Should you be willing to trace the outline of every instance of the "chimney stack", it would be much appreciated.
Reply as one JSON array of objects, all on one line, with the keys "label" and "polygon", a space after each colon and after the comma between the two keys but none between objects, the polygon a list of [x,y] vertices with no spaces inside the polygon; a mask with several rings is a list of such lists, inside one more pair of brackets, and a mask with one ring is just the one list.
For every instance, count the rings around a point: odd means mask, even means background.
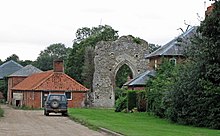
[{"label": "chimney stack", "polygon": [[55,60],[53,63],[54,72],[64,72],[64,67],[63,60]]}]

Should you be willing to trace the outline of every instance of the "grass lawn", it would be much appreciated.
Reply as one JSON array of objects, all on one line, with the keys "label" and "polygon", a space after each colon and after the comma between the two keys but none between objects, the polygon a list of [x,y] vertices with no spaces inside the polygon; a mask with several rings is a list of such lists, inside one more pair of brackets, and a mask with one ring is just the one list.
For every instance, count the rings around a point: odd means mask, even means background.
[{"label": "grass lawn", "polygon": [[215,130],[204,128],[200,128],[188,126],[179,125],[171,123],[169,121],[162,119],[156,117],[148,114],[149,113],[117,113],[113,111],[115,110],[105,109],[80,109],[70,108],[69,110],[69,114],[70,118],[74,118],[76,120],[93,125],[97,127],[102,127],[129,136],[220,136],[220,130]]}]

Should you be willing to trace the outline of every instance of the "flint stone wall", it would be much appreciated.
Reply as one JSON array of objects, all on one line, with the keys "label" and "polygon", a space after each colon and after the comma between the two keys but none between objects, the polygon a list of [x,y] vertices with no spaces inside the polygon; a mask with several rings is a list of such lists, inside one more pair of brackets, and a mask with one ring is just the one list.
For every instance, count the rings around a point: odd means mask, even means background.
[{"label": "flint stone wall", "polygon": [[138,44],[134,42],[134,38],[131,36],[123,36],[118,39],[118,40],[111,42],[103,42],[103,41],[97,44],[95,48],[95,56],[94,61],[95,65],[95,69],[93,81],[93,95],[94,97],[93,106],[98,107],[113,107],[115,102],[115,95],[114,91],[115,83],[115,79],[117,72],[121,66],[125,64],[130,67],[131,71],[132,71],[133,77],[135,77],[139,74],[146,71],[147,70],[147,66],[148,60],[145,59],[144,56],[149,54],[148,47],[148,45],[146,41],[142,40],[140,44]]}]

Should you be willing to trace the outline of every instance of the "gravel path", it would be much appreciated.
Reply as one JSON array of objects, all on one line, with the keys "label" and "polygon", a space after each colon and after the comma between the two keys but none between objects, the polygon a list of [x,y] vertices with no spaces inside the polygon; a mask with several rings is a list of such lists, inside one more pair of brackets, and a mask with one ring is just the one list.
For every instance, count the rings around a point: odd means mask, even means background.
[{"label": "gravel path", "polygon": [[7,106],[8,105],[0,105],[1,107],[4,111],[4,117],[0,118],[0,136],[106,136],[107,134],[102,133],[88,129],[88,128],[77,123],[71,120],[67,117],[59,116],[61,115],[56,115],[44,116],[42,110],[17,110]]}]

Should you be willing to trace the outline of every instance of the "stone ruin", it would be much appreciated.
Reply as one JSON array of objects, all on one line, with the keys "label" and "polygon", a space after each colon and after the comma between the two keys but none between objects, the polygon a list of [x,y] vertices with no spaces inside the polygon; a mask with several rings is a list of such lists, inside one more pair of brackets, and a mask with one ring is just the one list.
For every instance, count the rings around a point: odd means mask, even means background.
[{"label": "stone ruin", "polygon": [[132,37],[133,36],[123,36],[118,39],[118,40],[111,42],[105,42],[103,41],[98,43],[95,48],[95,59],[94,57],[95,70],[93,80],[93,106],[98,107],[113,107],[115,102],[115,94],[114,90],[115,86],[115,78],[117,73],[121,66],[126,65],[131,69],[133,76],[134,77],[135,77],[139,74],[146,71],[147,69],[148,60],[145,59],[145,56],[149,54],[148,48],[148,44],[146,41]]}]

